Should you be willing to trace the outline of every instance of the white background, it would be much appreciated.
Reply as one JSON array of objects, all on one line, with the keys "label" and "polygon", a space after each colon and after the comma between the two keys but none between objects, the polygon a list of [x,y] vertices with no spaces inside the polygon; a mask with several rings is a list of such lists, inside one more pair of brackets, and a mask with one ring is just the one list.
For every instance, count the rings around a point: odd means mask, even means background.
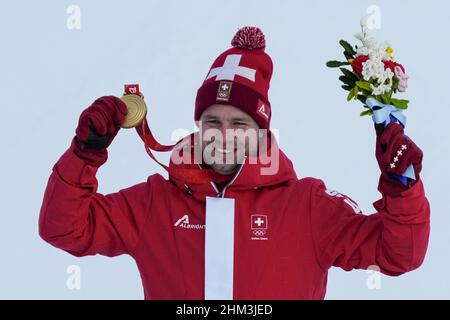
[{"label": "white background", "polygon": [[[370,4],[381,8],[381,28],[377,37],[389,40],[395,49],[394,57],[405,66],[410,77],[409,91],[401,96],[411,100],[408,116],[407,134],[423,149],[425,156],[422,176],[432,211],[432,231],[426,260],[420,269],[397,278],[382,276],[380,290],[369,290],[366,284],[369,275],[364,271],[345,272],[337,269],[330,270],[327,299],[356,299],[450,298],[450,282],[448,269],[450,262],[450,217],[447,186],[450,148],[448,127],[449,59],[450,4],[446,1],[264,1],[3,1],[0,8],[0,27],[1,153],[0,298],[60,298],[64,299],[97,298],[115,299],[144,298],[139,273],[131,258],[123,256],[112,259],[99,256],[78,259],[43,242],[38,236],[38,216],[43,194],[52,166],[69,145],[81,111],[100,95],[121,95],[124,83],[140,83],[150,109],[148,117],[153,131],[161,143],[171,143],[171,135],[178,128],[193,130],[193,108],[196,92],[217,55],[229,48],[230,40],[239,27],[251,24],[259,27],[266,33],[267,51],[274,61],[274,73],[269,92],[273,110],[272,128],[280,130],[280,146],[293,161],[299,177],[311,176],[323,179],[328,187],[350,196],[368,213],[373,212],[372,203],[381,195],[376,191],[379,172],[374,155],[374,132],[371,119],[358,117],[362,107],[358,102],[348,103],[338,81],[339,71],[324,67],[325,61],[342,57],[338,41],[343,38],[356,44],[353,34],[359,31],[359,21]],[[99,192],[109,193],[145,180],[149,174],[165,172],[147,156],[135,130],[122,130],[110,148],[109,160],[99,171]],[[66,269],[70,264],[81,267],[81,290],[68,290]],[[67,29],[67,6],[77,4],[81,10],[81,30]],[[167,162],[167,154],[159,157]]]}]

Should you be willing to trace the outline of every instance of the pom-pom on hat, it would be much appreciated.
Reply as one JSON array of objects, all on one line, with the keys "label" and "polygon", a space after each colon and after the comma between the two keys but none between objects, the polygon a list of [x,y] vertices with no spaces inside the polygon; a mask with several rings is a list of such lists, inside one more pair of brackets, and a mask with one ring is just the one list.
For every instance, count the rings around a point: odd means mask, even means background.
[{"label": "pom-pom on hat", "polygon": [[196,121],[199,120],[201,115],[206,108],[214,104],[232,105],[240,109],[250,115],[258,124],[262,129],[269,129],[271,116],[271,108],[268,96],[268,92],[273,69],[273,64],[269,55],[265,53],[265,37],[262,31],[256,27],[243,27],[237,31],[231,42],[232,47],[218,56],[212,65],[202,85],[197,92],[194,117]]}]

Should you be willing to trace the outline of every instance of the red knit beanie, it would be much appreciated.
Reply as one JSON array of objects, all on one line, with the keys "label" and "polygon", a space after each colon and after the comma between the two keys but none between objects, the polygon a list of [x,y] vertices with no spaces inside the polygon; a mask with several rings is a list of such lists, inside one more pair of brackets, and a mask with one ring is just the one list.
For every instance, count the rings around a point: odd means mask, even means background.
[{"label": "red knit beanie", "polygon": [[218,56],[212,65],[202,85],[199,89],[197,93],[194,118],[198,122],[203,111],[208,107],[214,104],[232,105],[240,109],[250,115],[258,124],[261,128],[269,129],[271,116],[271,108],[268,96],[268,92],[273,69],[273,64],[271,58],[264,52],[265,46],[265,38],[263,33],[258,27],[243,27],[237,31],[231,42],[232,47]]}]

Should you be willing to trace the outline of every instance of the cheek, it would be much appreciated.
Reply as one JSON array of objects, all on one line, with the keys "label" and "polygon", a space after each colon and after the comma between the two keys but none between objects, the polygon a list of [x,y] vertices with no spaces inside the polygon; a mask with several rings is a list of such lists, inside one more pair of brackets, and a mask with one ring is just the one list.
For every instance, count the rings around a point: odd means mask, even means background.
[{"label": "cheek", "polygon": [[238,147],[241,148],[245,149],[247,152],[253,150],[257,150],[258,146],[258,138],[257,133],[247,133],[245,136],[241,137],[240,136],[237,140]]},{"label": "cheek", "polygon": [[200,131],[200,139],[202,146],[205,146],[213,142],[214,141],[214,137],[211,132],[212,128],[210,126],[206,126],[206,125],[202,127],[202,131]]},{"label": "cheek", "polygon": [[246,151],[247,155],[254,156],[256,156],[258,151],[258,145],[256,144],[252,144],[246,147]]}]

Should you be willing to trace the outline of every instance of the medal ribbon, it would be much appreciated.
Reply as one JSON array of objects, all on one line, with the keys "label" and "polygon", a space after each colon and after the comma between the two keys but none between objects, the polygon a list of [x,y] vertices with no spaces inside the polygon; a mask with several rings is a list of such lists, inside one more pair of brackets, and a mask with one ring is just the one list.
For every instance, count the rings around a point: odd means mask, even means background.
[{"label": "medal ribbon", "polygon": [[[192,169],[172,168],[160,162],[151,151],[164,152],[172,151],[183,139],[172,145],[162,145],[155,139],[150,129],[145,117],[141,124],[135,127],[138,134],[144,143],[145,149],[149,156],[169,173],[169,177],[171,176],[187,183],[199,184],[212,182],[223,182],[228,178],[210,169]],[[125,85],[125,95],[130,94],[135,94],[141,96],[143,99],[143,96],[139,90],[139,84],[135,84],[133,85]]]}]

